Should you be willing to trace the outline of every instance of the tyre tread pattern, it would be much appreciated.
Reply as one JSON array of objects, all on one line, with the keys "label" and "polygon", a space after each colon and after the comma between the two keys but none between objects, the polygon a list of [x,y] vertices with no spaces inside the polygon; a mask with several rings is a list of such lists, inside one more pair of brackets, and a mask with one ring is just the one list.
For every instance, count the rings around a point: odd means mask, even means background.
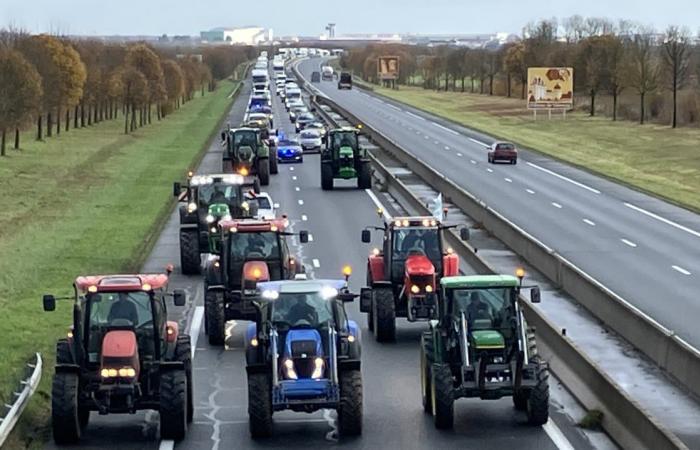
[{"label": "tyre tread pattern", "polygon": [[338,431],[341,436],[356,436],[362,434],[363,410],[363,402],[362,379],[360,370],[350,370],[340,373],[340,402],[337,413],[338,415]]},{"label": "tyre tread pattern", "polygon": [[270,437],[273,432],[271,388],[269,376],[266,374],[252,374],[248,376],[248,403],[249,425],[250,433],[253,438],[263,438]]},{"label": "tyre tread pattern", "polygon": [[161,439],[171,439],[177,441],[184,439],[187,429],[187,380],[184,368],[183,370],[170,370],[161,374],[160,379],[160,394],[159,398],[160,402],[159,410],[160,414],[160,431]]}]

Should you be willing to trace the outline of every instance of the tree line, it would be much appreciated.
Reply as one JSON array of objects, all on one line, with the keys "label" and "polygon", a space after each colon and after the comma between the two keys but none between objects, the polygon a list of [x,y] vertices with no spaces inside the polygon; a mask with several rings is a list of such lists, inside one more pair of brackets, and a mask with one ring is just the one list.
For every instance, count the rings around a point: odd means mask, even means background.
[{"label": "tree line", "polygon": [[478,92],[482,94],[526,97],[528,67],[565,66],[574,68],[575,90],[592,117],[599,109],[596,101],[600,95],[606,95],[612,102],[606,109],[613,120],[618,120],[620,95],[637,97],[637,108],[629,108],[627,116],[631,117],[633,109],[639,122],[644,123],[649,118],[648,105],[653,107],[652,116],[658,116],[663,94],[671,98],[668,119],[674,129],[679,123],[680,92],[689,91],[685,98],[686,122],[700,122],[700,102],[696,99],[700,91],[700,47],[694,44],[688,29],[672,26],[661,32],[623,20],[615,23],[603,18],[587,18],[572,16],[559,23],[555,18],[526,25],[519,40],[504,45],[490,44],[482,48],[470,48],[456,45],[416,46],[390,44],[351,49],[341,59],[341,65],[370,82],[377,83],[377,57],[384,55],[398,55],[401,59],[399,84],[419,84],[426,89]]},{"label": "tree line", "polygon": [[8,133],[14,133],[14,149],[20,149],[20,133],[35,125],[37,141],[77,128],[81,128],[122,116],[124,123],[124,133],[130,133],[138,128],[152,123],[153,116],[160,120],[194,97],[197,90],[203,94],[216,88],[216,81],[230,76],[238,65],[252,58],[255,51],[249,47],[231,47],[191,48],[179,55],[177,49],[154,47],[145,43],[127,45],[91,39],[73,39],[45,34],[33,35],[18,30],[0,30],[0,156],[5,156]]}]

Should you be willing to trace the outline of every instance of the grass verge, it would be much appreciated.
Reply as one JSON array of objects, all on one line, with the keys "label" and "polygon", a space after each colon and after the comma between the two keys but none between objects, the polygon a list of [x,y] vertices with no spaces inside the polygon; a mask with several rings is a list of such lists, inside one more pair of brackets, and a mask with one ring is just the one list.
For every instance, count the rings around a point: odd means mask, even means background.
[{"label": "grass verge", "polygon": [[6,445],[10,448],[38,448],[47,436],[47,426],[50,410],[50,385],[56,339],[65,333],[70,322],[71,304],[59,301],[55,313],[43,313],[40,297],[43,293],[70,294],[72,280],[78,274],[137,270],[149,251],[156,233],[172,206],[172,181],[180,179],[185,171],[199,160],[233,100],[230,96],[234,83],[223,81],[215,92],[196,98],[163,120],[129,135],[123,135],[123,123],[119,120],[104,122],[92,127],[73,131],[43,142],[26,141],[22,152],[9,151],[9,157],[0,160],[0,208],[3,212],[0,222],[0,306],[5,316],[0,323],[0,333],[4,338],[0,363],[0,401],[6,401],[20,376],[23,364],[35,352],[40,352],[46,361],[40,386]]},{"label": "grass verge", "polygon": [[525,148],[529,148],[663,198],[700,213],[700,130],[696,128],[679,128],[674,130],[667,126],[653,125],[640,125],[626,121],[613,122],[608,118],[590,117],[583,113],[569,113],[565,121],[557,114],[549,121],[543,113],[535,122],[521,100],[472,94],[438,92],[404,86],[398,91],[371,85],[375,92],[501,139],[510,140]]}]

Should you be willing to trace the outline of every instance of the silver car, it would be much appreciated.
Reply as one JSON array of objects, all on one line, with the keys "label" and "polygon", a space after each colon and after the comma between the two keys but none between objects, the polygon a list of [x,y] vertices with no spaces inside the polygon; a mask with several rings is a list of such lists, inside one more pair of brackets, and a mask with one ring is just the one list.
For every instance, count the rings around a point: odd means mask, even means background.
[{"label": "silver car", "polygon": [[322,145],[322,141],[320,133],[316,130],[311,129],[309,130],[302,130],[299,137],[299,141],[302,148],[305,153],[320,152]]}]

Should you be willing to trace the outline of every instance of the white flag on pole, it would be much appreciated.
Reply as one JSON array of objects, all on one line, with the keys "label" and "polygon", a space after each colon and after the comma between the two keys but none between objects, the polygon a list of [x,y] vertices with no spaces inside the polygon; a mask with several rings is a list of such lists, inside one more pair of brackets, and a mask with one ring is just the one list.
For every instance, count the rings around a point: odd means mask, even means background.
[{"label": "white flag on pole", "polygon": [[441,193],[433,200],[432,214],[435,218],[439,220],[443,220],[443,204],[442,195]]}]

